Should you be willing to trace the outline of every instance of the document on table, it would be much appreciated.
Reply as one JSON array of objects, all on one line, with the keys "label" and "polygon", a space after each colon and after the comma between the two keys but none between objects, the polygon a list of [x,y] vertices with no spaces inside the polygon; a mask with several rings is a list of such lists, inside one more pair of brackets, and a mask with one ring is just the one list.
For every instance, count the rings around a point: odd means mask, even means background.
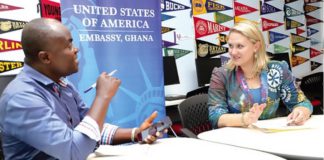
[{"label": "document on table", "polygon": [[147,154],[148,150],[150,146],[147,144],[140,145],[138,144],[133,144],[131,145],[102,145],[95,151],[95,155],[98,157],[102,157],[117,156],[130,156],[143,155]]},{"label": "document on table", "polygon": [[251,125],[251,128],[259,130],[266,133],[273,133],[291,131],[293,131],[302,130],[315,128],[313,126],[309,125],[308,125],[307,121],[304,125],[300,126],[288,126],[287,124],[287,120],[284,118],[277,118],[279,119],[264,120],[260,120],[255,123]]}]

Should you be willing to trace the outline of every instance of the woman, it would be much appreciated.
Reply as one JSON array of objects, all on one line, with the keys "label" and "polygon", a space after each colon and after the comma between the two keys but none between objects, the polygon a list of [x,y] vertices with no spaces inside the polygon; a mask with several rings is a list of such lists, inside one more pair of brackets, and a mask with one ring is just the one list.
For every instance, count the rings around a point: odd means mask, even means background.
[{"label": "woman", "polygon": [[227,64],[223,67],[214,69],[211,78],[209,93],[209,118],[213,127],[218,128],[228,126],[237,126],[246,127],[260,119],[266,119],[273,118],[278,108],[280,99],[282,100],[291,113],[288,116],[288,125],[302,125],[311,115],[313,108],[309,100],[304,95],[302,91],[296,86],[294,78],[286,62],[270,61],[266,53],[264,39],[261,32],[256,25],[248,21],[243,21],[235,25],[230,31],[228,37],[229,53],[231,58]]}]

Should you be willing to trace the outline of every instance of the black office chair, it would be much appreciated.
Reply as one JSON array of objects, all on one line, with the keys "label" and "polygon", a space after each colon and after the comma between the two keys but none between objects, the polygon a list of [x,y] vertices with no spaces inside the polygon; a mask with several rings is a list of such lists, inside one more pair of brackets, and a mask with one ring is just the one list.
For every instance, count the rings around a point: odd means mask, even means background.
[{"label": "black office chair", "polygon": [[183,134],[184,135],[188,137],[195,138],[197,138],[197,135],[202,132],[207,131],[212,129],[211,125],[208,118],[208,108],[207,104],[208,100],[208,94],[198,94],[200,95],[195,95],[188,98],[178,105],[178,109],[182,125],[183,128],[181,130]]},{"label": "black office chair", "polygon": [[323,114],[323,72],[319,72],[303,77],[301,80],[300,88],[304,93],[306,97],[310,100],[314,108],[313,114]]},{"label": "black office chair", "polygon": [[187,92],[186,97],[187,98],[188,98],[195,95],[203,94],[207,94],[208,92],[209,86],[205,86],[198,88],[194,90]]}]

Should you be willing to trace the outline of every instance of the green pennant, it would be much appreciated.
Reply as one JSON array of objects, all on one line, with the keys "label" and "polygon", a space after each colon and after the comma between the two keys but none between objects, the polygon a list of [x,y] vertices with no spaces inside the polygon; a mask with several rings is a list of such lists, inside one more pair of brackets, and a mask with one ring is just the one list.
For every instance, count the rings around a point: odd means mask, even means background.
[{"label": "green pennant", "polygon": [[171,48],[164,48],[164,52],[165,56],[173,56],[177,59],[181,57],[186,55],[192,51],[190,51],[181,49]]},{"label": "green pennant", "polygon": [[215,22],[220,24],[228,21],[233,20],[233,17],[230,16],[219,12],[215,12],[214,16],[215,14]]},{"label": "green pennant", "polygon": [[289,48],[276,44],[274,44],[274,53],[282,53],[287,51],[288,49],[289,51]]}]

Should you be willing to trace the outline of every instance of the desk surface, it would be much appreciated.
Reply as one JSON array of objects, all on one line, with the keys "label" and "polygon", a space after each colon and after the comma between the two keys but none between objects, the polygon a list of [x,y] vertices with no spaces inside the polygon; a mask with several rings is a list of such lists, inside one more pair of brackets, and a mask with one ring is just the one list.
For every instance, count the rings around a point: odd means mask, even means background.
[{"label": "desk surface", "polygon": [[[225,144],[267,152],[282,156],[286,158],[303,159],[323,159],[324,155],[323,149],[324,147],[324,124],[323,126],[324,119],[324,115],[317,115],[312,117],[304,124],[304,128],[309,128],[307,129],[295,130],[279,132],[271,133],[267,133],[263,132],[258,129],[249,128],[227,127],[222,128],[204,132],[198,135],[198,138],[209,141],[214,142]],[[272,122],[277,124],[279,120],[280,121],[285,122],[287,117],[282,117],[280,118],[275,118],[275,119],[260,121],[267,123]]]},{"label": "desk surface", "polygon": [[176,104],[176,106],[181,103],[181,102],[185,100],[185,98],[183,99],[174,100],[168,101],[166,99],[165,104],[166,107],[172,106],[175,106]]},{"label": "desk surface", "polygon": [[260,160],[282,160],[283,158],[270,154],[263,152],[236,147],[233,146],[214,143],[197,139],[187,138],[182,138],[169,138],[159,139],[156,143],[151,145],[145,144],[138,144],[122,146],[101,146],[97,149],[95,153],[89,155],[88,160],[107,159],[111,160],[124,159],[158,160],[175,159],[201,159],[205,157],[217,158],[222,159],[231,159],[235,160],[239,159]]}]

